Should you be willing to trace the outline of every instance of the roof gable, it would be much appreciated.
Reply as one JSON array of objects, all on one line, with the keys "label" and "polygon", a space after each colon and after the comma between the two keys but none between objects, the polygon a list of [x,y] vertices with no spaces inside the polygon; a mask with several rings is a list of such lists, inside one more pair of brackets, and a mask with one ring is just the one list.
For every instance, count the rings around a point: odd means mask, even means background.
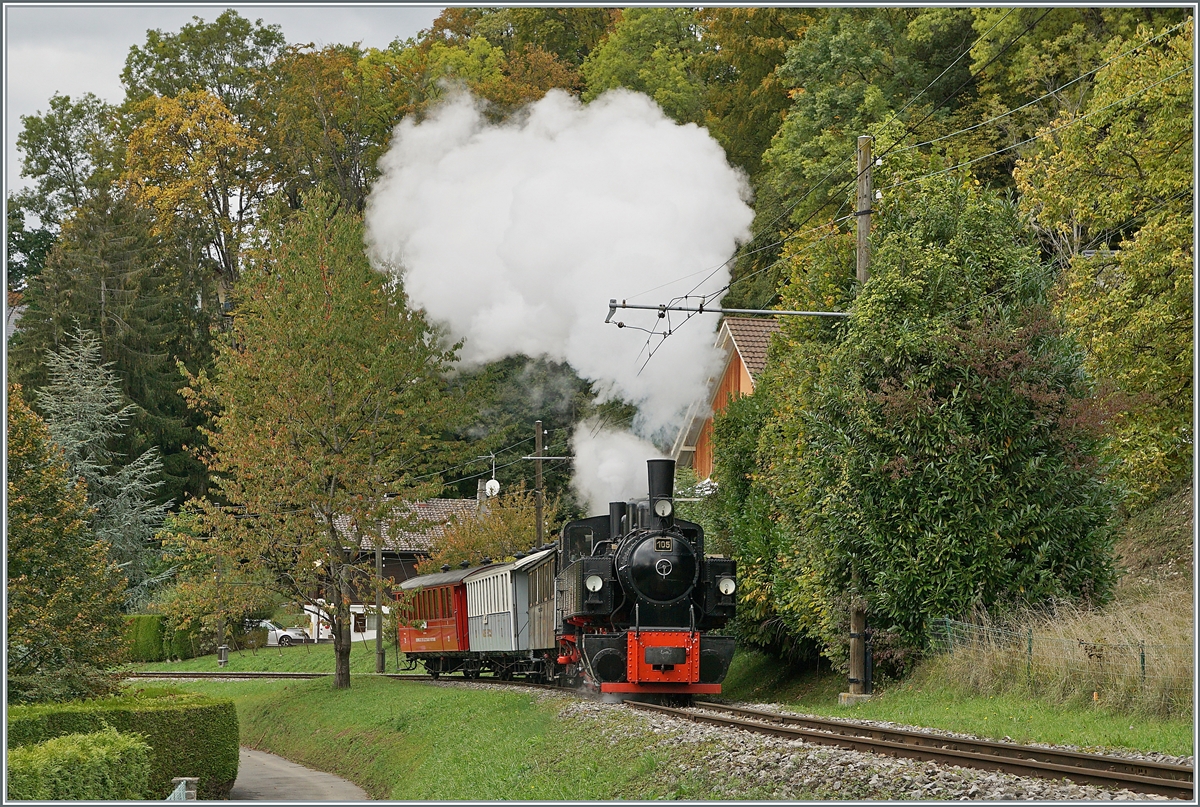
[{"label": "roof gable", "polygon": [[780,329],[780,321],[776,318],[750,318],[728,317],[723,321],[722,330],[727,331],[732,342],[752,380],[756,381],[766,367],[767,355],[771,335]]}]

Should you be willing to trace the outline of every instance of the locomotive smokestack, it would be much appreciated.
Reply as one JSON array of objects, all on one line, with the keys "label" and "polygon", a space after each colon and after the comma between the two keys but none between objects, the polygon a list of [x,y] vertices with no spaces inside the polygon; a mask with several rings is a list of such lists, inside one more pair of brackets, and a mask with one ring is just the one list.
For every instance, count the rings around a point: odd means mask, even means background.
[{"label": "locomotive smokestack", "polygon": [[626,502],[611,502],[609,506],[610,512],[610,538],[614,543],[620,539],[626,531],[624,521],[628,511],[628,506]]},{"label": "locomotive smokestack", "polygon": [[675,463],[674,459],[652,459],[647,461],[648,469],[649,493],[649,504],[651,512],[651,517],[659,530],[672,526],[674,513],[673,490]]}]

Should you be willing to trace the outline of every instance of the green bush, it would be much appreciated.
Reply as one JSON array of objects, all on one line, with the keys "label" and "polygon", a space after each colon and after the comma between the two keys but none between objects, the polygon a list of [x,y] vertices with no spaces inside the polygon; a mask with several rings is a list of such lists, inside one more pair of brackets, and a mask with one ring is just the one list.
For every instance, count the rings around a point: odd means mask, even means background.
[{"label": "green bush", "polygon": [[109,726],[121,732],[141,734],[150,747],[148,785],[152,793],[169,793],[172,777],[199,776],[198,798],[226,798],[236,778],[238,767],[238,719],[232,700],[185,693],[171,693],[155,697],[123,696],[65,703],[12,707],[8,713],[8,743],[10,749],[32,745],[63,735],[93,733]]},{"label": "green bush", "polygon": [[144,615],[134,615],[126,617],[131,649],[129,658],[133,661],[153,662],[164,660],[164,635],[166,631],[166,617],[159,614],[148,614]]},{"label": "green bush", "polygon": [[10,749],[7,761],[7,799],[12,800],[118,800],[162,797],[166,795],[148,789],[150,746],[138,736],[119,733],[111,728],[95,733],[65,735],[34,745]]},{"label": "green bush", "polygon": [[196,627],[185,629],[168,630],[163,640],[163,652],[166,659],[189,659],[195,657],[201,649],[202,640]]}]

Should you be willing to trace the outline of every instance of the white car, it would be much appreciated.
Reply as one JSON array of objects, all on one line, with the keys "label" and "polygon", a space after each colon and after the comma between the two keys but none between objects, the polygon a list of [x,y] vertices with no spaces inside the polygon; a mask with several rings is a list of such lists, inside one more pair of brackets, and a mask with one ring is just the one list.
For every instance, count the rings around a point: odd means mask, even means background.
[{"label": "white car", "polygon": [[310,641],[307,631],[300,627],[282,628],[268,620],[261,620],[260,627],[267,629],[267,646],[280,646],[287,647],[292,645],[305,643]]}]

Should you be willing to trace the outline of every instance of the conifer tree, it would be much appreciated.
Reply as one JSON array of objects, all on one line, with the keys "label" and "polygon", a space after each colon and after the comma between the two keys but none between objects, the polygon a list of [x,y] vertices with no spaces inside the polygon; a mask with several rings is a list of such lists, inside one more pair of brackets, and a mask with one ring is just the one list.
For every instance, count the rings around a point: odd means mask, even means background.
[{"label": "conifer tree", "polygon": [[130,583],[125,593],[126,608],[133,608],[145,600],[153,586],[170,577],[170,571],[158,570],[156,536],[170,503],[154,503],[162,467],[157,448],[150,448],[126,464],[117,466],[117,456],[110,446],[130,422],[136,407],[125,401],[111,366],[101,363],[101,345],[93,332],[77,330],[69,343],[46,357],[51,382],[37,393],[37,401],[45,413],[50,436],[62,450],[73,478],[84,480],[93,512],[89,524],[96,538],[110,548],[111,558],[119,564]]},{"label": "conifer tree", "polygon": [[6,659],[8,702],[72,698],[112,691],[116,681],[103,670],[121,661],[123,625],[120,606],[125,580],[108,558],[108,545],[89,529],[86,485],[74,479],[60,450],[54,445],[45,423],[25,404],[20,385],[8,386],[6,484],[7,634]]}]

